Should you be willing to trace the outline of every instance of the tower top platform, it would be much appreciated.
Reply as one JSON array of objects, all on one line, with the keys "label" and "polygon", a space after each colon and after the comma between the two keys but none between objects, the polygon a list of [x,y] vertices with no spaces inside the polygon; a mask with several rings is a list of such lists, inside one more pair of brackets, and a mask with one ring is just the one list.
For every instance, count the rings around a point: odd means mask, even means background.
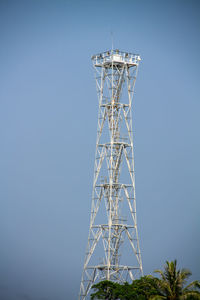
[{"label": "tower top platform", "polygon": [[111,68],[112,66],[117,67],[121,67],[124,65],[128,65],[129,67],[133,66],[137,66],[139,62],[141,59],[139,55],[121,51],[117,49],[115,50],[109,50],[105,52],[94,55],[91,58],[93,62],[95,67],[102,67]]}]

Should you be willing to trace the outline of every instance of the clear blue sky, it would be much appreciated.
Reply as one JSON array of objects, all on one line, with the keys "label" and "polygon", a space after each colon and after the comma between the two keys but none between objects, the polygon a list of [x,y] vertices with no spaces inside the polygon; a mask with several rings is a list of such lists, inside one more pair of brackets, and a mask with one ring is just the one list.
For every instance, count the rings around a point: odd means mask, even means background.
[{"label": "clear blue sky", "polygon": [[98,105],[91,61],[91,55],[111,48],[111,30],[114,34],[114,48],[139,53],[142,58],[136,83],[136,91],[134,103],[134,119],[137,209],[139,233],[143,264],[145,274],[152,273],[154,269],[161,268],[165,261],[177,258],[180,267],[190,268],[193,274],[192,279],[200,279],[200,240],[199,236],[200,222],[199,214],[200,210],[200,74],[200,2],[192,0],[155,1],[133,0],[86,1],[36,0],[19,1],[0,0],[0,188],[0,299],[9,300],[76,300],[78,294],[89,226]]}]

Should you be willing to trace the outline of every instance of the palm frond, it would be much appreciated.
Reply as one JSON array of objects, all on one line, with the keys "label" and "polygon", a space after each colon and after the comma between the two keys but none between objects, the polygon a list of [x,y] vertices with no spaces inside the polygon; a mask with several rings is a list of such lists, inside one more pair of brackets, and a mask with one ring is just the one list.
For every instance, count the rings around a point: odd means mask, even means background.
[{"label": "palm frond", "polygon": [[159,270],[154,270],[155,273],[159,273],[163,280],[165,280],[165,276],[163,272],[164,271],[157,269]]},{"label": "palm frond", "polygon": [[200,293],[197,291],[189,291],[187,292],[186,292],[182,295],[180,296],[180,300],[186,300],[191,298],[191,296],[193,300],[199,300],[200,298]]}]

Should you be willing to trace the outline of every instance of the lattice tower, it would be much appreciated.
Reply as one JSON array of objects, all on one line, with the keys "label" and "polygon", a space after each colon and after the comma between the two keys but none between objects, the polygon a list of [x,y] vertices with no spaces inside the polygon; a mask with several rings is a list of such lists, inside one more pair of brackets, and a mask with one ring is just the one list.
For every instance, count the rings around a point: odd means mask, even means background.
[{"label": "lattice tower", "polygon": [[135,181],[133,147],[132,116],[132,102],[134,93],[134,89],[140,57],[139,55],[124,52],[117,50],[111,50],[91,57],[95,71],[96,84],[99,103],[96,149],[93,186],[91,214],[88,242],[81,282],[79,299],[89,299],[92,285],[97,282],[104,280],[108,280],[119,282],[131,281],[143,274],[141,256],[138,237],[136,213]]}]

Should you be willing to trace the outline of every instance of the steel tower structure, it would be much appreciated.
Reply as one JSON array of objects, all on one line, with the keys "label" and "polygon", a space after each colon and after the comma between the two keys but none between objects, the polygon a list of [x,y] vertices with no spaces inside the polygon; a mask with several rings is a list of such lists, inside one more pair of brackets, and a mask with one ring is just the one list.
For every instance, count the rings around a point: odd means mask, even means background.
[{"label": "steel tower structure", "polygon": [[80,290],[79,299],[88,299],[92,285],[96,282],[106,280],[121,282],[132,280],[143,274],[141,256],[138,237],[136,213],[135,181],[133,147],[132,116],[132,102],[134,93],[134,89],[140,57],[139,55],[124,52],[117,50],[111,50],[106,52],[92,56],[93,67],[94,65],[99,107],[94,175],[90,225],[87,249],[84,264]]}]

